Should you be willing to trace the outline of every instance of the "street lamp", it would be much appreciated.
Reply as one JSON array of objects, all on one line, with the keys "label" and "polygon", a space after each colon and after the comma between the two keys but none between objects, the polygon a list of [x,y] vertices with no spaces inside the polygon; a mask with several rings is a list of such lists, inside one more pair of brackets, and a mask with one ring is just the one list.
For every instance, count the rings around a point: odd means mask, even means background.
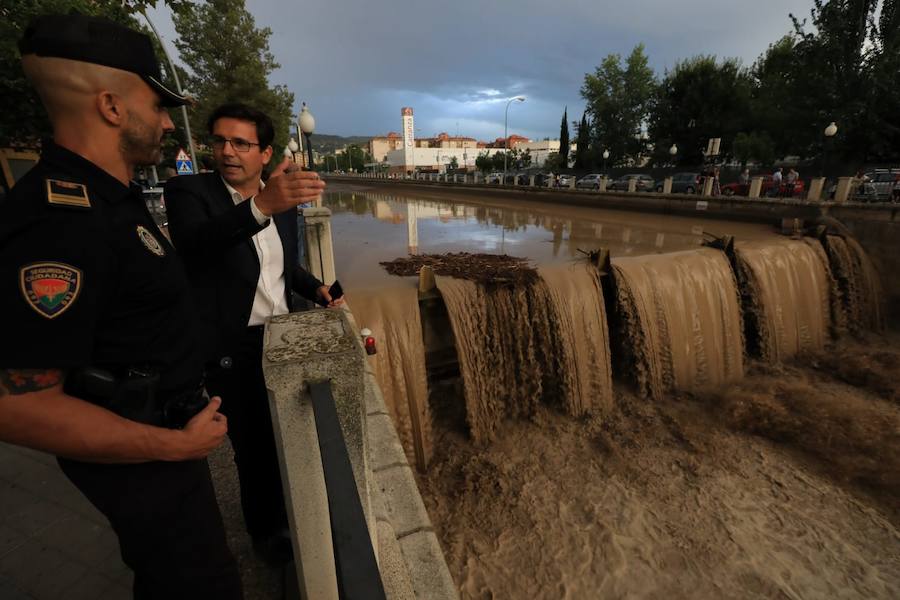
[{"label": "street lamp", "polygon": [[823,145],[823,157],[820,176],[824,176],[824,172],[827,164],[827,155],[828,145],[830,144],[829,140],[835,136],[838,130],[835,122],[831,122],[824,130],[824,135],[826,139]]},{"label": "street lamp", "polygon": [[292,137],[291,137],[283,153],[285,157],[291,158],[293,162],[296,162],[295,154],[299,150],[299,146],[296,140]]},{"label": "street lamp", "polygon": [[313,151],[311,145],[311,136],[315,128],[315,120],[313,116],[309,111],[305,102],[303,102],[300,115],[298,121],[299,126],[306,141],[308,160],[308,169],[312,171],[314,166],[313,159]]},{"label": "street lamp", "polygon": [[669,154],[671,155],[673,163],[674,165],[676,154],[677,156],[678,149],[677,144],[673,143],[669,150]]},{"label": "street lamp", "polygon": [[504,132],[504,171],[503,182],[505,185],[506,179],[505,179],[507,167],[508,143],[508,111],[509,107],[512,102],[524,102],[526,97],[520,96],[516,96],[507,102],[505,111]]},{"label": "street lamp", "polygon": [[605,149],[602,154],[603,161],[603,170],[605,174],[606,168],[606,162],[610,155],[609,149]]}]

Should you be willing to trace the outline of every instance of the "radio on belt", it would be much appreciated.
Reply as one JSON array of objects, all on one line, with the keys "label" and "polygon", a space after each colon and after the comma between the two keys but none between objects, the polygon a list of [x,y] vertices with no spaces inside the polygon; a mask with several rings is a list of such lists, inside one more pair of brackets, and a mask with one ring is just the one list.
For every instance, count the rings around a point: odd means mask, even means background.
[{"label": "radio on belt", "polygon": [[368,355],[373,355],[377,352],[375,339],[370,329],[365,328],[360,331],[361,336],[363,340],[365,350]]}]

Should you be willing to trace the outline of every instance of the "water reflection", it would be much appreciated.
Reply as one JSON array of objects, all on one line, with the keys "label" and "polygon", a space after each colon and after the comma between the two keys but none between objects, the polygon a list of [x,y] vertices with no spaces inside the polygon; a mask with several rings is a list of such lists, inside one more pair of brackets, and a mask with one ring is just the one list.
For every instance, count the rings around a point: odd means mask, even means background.
[{"label": "water reflection", "polygon": [[559,263],[580,258],[579,250],[609,249],[613,257],[677,251],[700,246],[704,230],[720,235],[729,234],[742,239],[757,239],[773,235],[768,226],[569,206],[489,198],[446,199],[438,197],[381,193],[377,191],[348,191],[337,185],[324,196],[324,205],[332,210],[336,265],[342,281],[354,281],[356,286],[379,284],[391,279],[377,263],[410,254],[465,251],[508,254],[529,258],[537,264]]}]

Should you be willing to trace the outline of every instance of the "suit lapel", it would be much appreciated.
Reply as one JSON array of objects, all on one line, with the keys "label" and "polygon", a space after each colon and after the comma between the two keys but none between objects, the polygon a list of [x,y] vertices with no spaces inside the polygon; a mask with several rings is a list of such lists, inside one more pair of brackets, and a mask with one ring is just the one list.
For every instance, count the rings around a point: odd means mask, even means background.
[{"label": "suit lapel", "polygon": [[[220,174],[216,173],[210,175],[210,181],[212,188],[212,193],[210,194],[213,199],[214,206],[212,207],[214,214],[218,214],[226,212],[230,210],[235,206],[234,201]],[[252,256],[252,260],[256,266],[256,278],[258,278],[260,266],[259,259],[252,237],[248,237],[244,243]]]}]

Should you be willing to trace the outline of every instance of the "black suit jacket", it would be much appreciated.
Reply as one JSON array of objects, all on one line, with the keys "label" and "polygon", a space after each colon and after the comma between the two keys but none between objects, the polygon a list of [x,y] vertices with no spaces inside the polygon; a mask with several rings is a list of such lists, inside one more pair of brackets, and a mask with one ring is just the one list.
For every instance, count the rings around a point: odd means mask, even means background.
[{"label": "black suit jacket", "polygon": [[[246,327],[250,316],[260,273],[260,263],[251,237],[266,227],[258,224],[250,209],[250,201],[235,205],[218,172],[173,177],[166,183],[164,194],[171,238],[178,253],[183,259],[194,293],[198,320],[204,340],[205,360],[218,362],[232,353],[235,344]],[[294,305],[293,291],[310,300],[315,300],[317,289],[323,284],[297,264],[297,224],[296,211],[291,210],[272,216],[283,246],[285,287],[287,305],[291,310]]]}]

